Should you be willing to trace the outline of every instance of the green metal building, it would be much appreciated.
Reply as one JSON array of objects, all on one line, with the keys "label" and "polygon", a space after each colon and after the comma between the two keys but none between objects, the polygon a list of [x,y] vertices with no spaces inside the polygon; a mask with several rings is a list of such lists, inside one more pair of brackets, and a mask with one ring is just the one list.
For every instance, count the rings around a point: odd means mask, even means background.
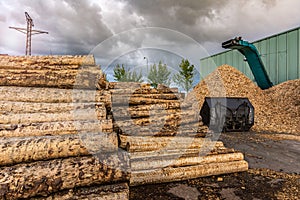
[{"label": "green metal building", "polygon": [[[294,29],[265,38],[254,42],[253,43],[259,51],[260,55],[270,79],[274,85],[281,83],[288,80],[296,79],[300,79],[300,27]],[[230,50],[208,57],[201,59],[200,73],[202,77],[204,77],[221,65],[226,64],[230,65],[236,68],[242,72],[247,76],[254,81],[254,78],[248,64],[245,60],[243,55],[236,50]]]}]

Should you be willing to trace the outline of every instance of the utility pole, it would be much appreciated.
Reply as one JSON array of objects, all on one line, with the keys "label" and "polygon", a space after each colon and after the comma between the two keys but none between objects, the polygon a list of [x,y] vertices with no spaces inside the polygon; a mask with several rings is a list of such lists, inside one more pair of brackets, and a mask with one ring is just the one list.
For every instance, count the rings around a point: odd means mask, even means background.
[{"label": "utility pole", "polygon": [[31,18],[27,12],[25,12],[25,15],[27,23],[27,28],[23,28],[11,27],[8,28],[14,29],[22,33],[26,34],[27,38],[26,36],[26,55],[31,55],[31,39],[32,35],[39,34],[48,34],[48,32],[44,31],[36,30],[32,30],[32,28],[34,25],[32,18]]}]

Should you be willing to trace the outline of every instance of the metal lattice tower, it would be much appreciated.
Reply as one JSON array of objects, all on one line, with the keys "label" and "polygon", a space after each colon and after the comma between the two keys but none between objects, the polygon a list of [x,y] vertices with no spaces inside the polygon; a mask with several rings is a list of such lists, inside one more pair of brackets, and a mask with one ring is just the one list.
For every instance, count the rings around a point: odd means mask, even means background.
[{"label": "metal lattice tower", "polygon": [[44,31],[37,30],[33,30],[32,27],[34,26],[32,18],[31,18],[27,12],[25,12],[25,15],[27,23],[27,28],[23,28],[11,27],[8,28],[14,29],[22,33],[26,34],[26,55],[31,55],[31,39],[32,35],[39,34],[48,34],[48,32]]}]

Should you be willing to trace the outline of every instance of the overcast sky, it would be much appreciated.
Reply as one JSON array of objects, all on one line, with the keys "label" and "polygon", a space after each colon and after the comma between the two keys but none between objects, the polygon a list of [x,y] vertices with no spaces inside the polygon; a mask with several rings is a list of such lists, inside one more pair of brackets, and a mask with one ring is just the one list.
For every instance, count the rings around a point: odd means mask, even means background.
[{"label": "overcast sky", "polygon": [[[253,41],[300,26],[299,7],[300,9],[300,0],[0,0],[0,54],[23,55],[25,51],[25,35],[8,28],[9,26],[26,27],[24,12],[27,11],[34,21],[34,29],[48,31],[50,35],[34,35],[32,42],[32,55],[57,54],[85,54],[94,53],[100,65],[107,67],[112,63],[116,63],[116,59],[127,59],[119,62],[125,62],[129,65],[135,65],[135,63],[154,63],[160,60],[168,60],[166,51],[176,60],[183,58],[189,58],[198,66],[200,58],[222,51],[220,46],[222,42],[238,35],[249,41]],[[162,54],[152,49],[161,49]]]}]

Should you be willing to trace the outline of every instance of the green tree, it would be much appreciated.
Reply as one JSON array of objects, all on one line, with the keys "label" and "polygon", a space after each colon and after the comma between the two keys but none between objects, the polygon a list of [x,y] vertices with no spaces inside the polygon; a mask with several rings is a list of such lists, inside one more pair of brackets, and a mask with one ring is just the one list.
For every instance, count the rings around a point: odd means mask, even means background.
[{"label": "green tree", "polygon": [[150,71],[147,77],[151,85],[155,88],[157,88],[158,84],[162,84],[168,86],[170,85],[170,77],[169,77],[171,73],[167,68],[167,66],[166,64],[162,64],[161,60],[158,65],[157,67],[156,64],[155,64],[151,66]]},{"label": "green tree", "polygon": [[129,69],[125,69],[124,65],[120,66],[118,63],[117,65],[114,69],[114,77],[116,81],[123,82],[143,82],[142,77],[141,71],[138,75],[135,71],[131,72]]},{"label": "green tree", "polygon": [[193,79],[194,75],[194,65],[190,65],[189,61],[186,58],[184,61],[184,58],[179,66],[180,70],[177,74],[176,73],[173,77],[173,80],[176,84],[180,86],[187,92],[192,88]]}]

